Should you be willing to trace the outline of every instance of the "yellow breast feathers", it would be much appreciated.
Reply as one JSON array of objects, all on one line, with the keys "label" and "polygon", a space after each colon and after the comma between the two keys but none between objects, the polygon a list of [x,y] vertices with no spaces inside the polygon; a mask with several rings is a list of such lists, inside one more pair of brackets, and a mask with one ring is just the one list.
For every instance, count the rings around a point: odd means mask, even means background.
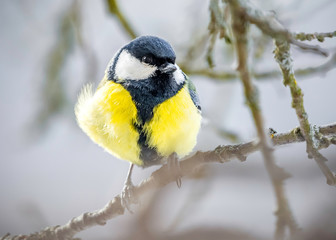
[{"label": "yellow breast feathers", "polygon": [[175,95],[154,108],[153,118],[149,122],[145,124],[144,128],[147,133],[149,133],[148,145],[151,147],[155,147],[160,154],[164,156],[168,156],[175,152],[181,157],[187,155],[193,148],[196,144],[197,136],[200,126],[201,116],[190,97],[187,86],[185,86]]},{"label": "yellow breast feathers", "polygon": [[[138,123],[137,116],[137,110],[130,94],[123,86],[112,81],[107,81],[93,93],[91,85],[86,86],[82,91],[75,109],[78,124],[91,139],[110,153],[118,158],[129,161],[137,165],[143,165],[143,161],[140,158],[140,148],[138,144],[139,134],[134,126]],[[187,86],[185,86],[174,96],[155,107],[153,111],[153,118],[148,122],[144,124],[143,129],[147,136],[147,143],[149,147],[155,148],[160,155],[167,156],[175,152],[181,157],[189,153],[196,144],[196,138],[200,127],[201,117],[190,97]]]}]

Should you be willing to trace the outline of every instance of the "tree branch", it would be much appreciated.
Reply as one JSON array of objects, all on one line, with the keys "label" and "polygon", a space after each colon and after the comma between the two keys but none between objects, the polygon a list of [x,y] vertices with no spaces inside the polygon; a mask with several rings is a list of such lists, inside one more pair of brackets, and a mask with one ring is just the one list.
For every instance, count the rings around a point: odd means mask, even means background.
[{"label": "tree branch", "polygon": [[241,11],[244,3],[236,0],[227,0],[230,7],[232,18],[232,26],[233,34],[235,37],[235,46],[238,57],[238,71],[244,86],[245,92],[245,99],[251,111],[257,131],[260,144],[260,150],[263,156],[265,165],[273,186],[277,201],[277,209],[276,213],[277,219],[275,235],[275,239],[284,239],[286,227],[288,227],[292,237],[297,232],[298,228],[291,211],[284,189],[284,180],[290,176],[281,168],[276,165],[272,151],[272,147],[268,143],[264,128],[263,118],[259,104],[258,96],[256,87],[253,85],[248,68],[248,45],[247,32],[248,22],[245,13]]},{"label": "tree branch", "polygon": [[[195,75],[207,77],[218,80],[225,81],[235,81],[238,77],[238,73],[231,71],[223,71],[219,72],[208,68],[200,69],[192,69],[186,65],[180,64],[180,68],[188,75]],[[336,67],[336,53],[333,53],[329,59],[324,63],[320,65],[312,67],[302,68],[295,70],[295,76],[304,76],[320,74],[324,74]],[[276,70],[265,72],[252,72],[251,74],[255,79],[259,81],[267,79],[281,76],[280,71]]]},{"label": "tree branch", "polygon": [[[101,209],[96,211],[85,213],[70,220],[67,224],[58,226],[49,227],[39,232],[28,235],[21,235],[11,236],[7,234],[0,239],[3,240],[62,240],[73,239],[74,235],[93,226],[104,225],[108,220],[124,214],[125,210],[121,203],[120,194],[116,196]],[[190,175],[202,165],[210,163],[221,163],[228,162],[235,158],[241,161],[245,161],[248,155],[260,150],[260,144],[257,143],[257,139],[249,142],[240,144],[232,145],[218,146],[215,150],[204,152],[197,152],[180,162],[181,172],[182,177]],[[160,188],[172,182],[175,182],[175,178],[167,166],[166,164],[154,172],[148,179],[144,180],[137,186],[135,186],[134,195],[138,199],[149,191]],[[279,133],[273,132],[270,136],[274,146],[278,146],[287,144],[291,144],[305,141],[305,139],[298,127],[286,133]],[[324,137],[332,136],[336,136],[336,123],[319,127],[315,127],[318,134]],[[335,140],[332,144],[336,144]]]},{"label": "tree branch", "polygon": [[301,130],[305,137],[306,143],[306,149],[309,158],[314,158],[316,162],[327,179],[327,184],[332,185],[336,185],[336,177],[330,170],[325,163],[327,160],[318,150],[321,144],[321,139],[319,134],[317,134],[317,129],[311,126],[308,120],[308,116],[305,110],[303,100],[303,96],[301,88],[299,87],[295,78],[292,64],[292,60],[290,54],[290,46],[288,42],[279,40],[275,41],[276,48],[274,52],[275,54],[275,58],[278,63],[283,74],[284,80],[284,85],[289,87],[291,92],[292,98],[292,106],[295,110],[299,121]]},{"label": "tree branch", "polygon": [[132,39],[137,37],[137,34],[136,34],[134,29],[131,26],[131,25],[123,14],[120,10],[118,5],[117,0],[107,0],[106,3],[107,1],[108,8],[111,14],[115,15],[121,24],[124,29],[127,33]]},{"label": "tree branch", "polygon": [[218,33],[220,39],[224,38],[227,43],[231,43],[231,39],[227,33],[227,27],[225,21],[224,14],[223,10],[218,7],[220,3],[219,0],[211,0],[209,4],[210,17],[210,21],[208,26],[210,43],[209,44],[206,55],[206,59],[208,64],[211,68],[214,66],[213,61],[213,51],[217,38]]},{"label": "tree branch", "polygon": [[[215,150],[204,152],[196,152],[193,156],[189,156],[180,163],[181,177],[190,175],[203,164],[228,162],[234,158],[245,161],[248,155],[257,151],[261,151],[276,194],[279,208],[277,212],[278,220],[276,238],[283,238],[286,224],[292,233],[296,231],[297,227],[291,213],[283,191],[283,181],[287,176],[284,171],[275,164],[270,146],[267,142],[267,136],[264,131],[262,116],[259,107],[256,89],[251,82],[251,75],[248,70],[247,61],[248,56],[247,49],[247,23],[253,23],[265,33],[275,39],[277,48],[275,54],[285,79],[284,83],[289,86],[292,94],[293,104],[299,118],[300,126],[287,133],[277,133],[273,130],[270,135],[271,140],[274,146],[306,141],[308,156],[313,157],[327,178],[330,185],[335,184],[335,177],[325,164],[325,157],[320,154],[318,149],[327,147],[331,144],[336,144],[336,123],[326,126],[319,127],[310,125],[307,115],[303,106],[303,99],[301,90],[297,85],[293,72],[289,51],[289,43],[296,45],[301,48],[319,53],[327,56],[327,51],[317,46],[313,46],[301,43],[295,39],[308,40],[313,37],[319,40],[329,37],[328,33],[311,35],[294,35],[288,32],[273,16],[265,14],[256,8],[251,8],[242,1],[226,0],[230,5],[233,18],[233,30],[236,41],[235,45],[238,56],[239,64],[238,71],[244,85],[246,98],[254,119],[258,134],[258,139],[250,142],[234,145],[218,146]],[[28,235],[11,236],[7,234],[1,238],[2,240],[19,239],[35,240],[46,239],[50,240],[71,239],[78,233],[92,226],[103,225],[109,220],[120,215],[124,214],[125,210],[121,203],[120,193],[99,210],[85,213],[71,220],[65,225],[49,227],[39,232]],[[159,188],[175,181],[175,176],[165,164],[148,178],[135,187],[134,196],[139,198],[151,190]],[[110,12],[116,16],[130,37],[136,38],[135,32],[119,9],[116,0],[107,0]],[[204,72],[200,69],[199,74],[211,75],[215,78],[232,79],[237,77],[237,73],[221,73],[220,77],[217,73]],[[328,65],[328,69],[334,67],[335,57],[334,55],[332,64]],[[273,72],[261,74],[260,78],[275,73]],[[218,12],[213,12],[213,17],[217,22]],[[220,28],[225,29],[225,25],[221,24]],[[211,1],[218,4],[218,0]],[[321,66],[319,71],[325,69]]]},{"label": "tree branch", "polygon": [[280,41],[286,41],[302,49],[325,56],[328,56],[328,50],[324,49],[317,45],[311,45],[303,43],[298,41],[294,38],[292,33],[287,30],[276,18],[275,14],[270,12],[266,14],[266,13],[260,10],[248,3],[239,10],[245,15],[247,20],[251,23],[256,25],[263,33],[271,37]]}]

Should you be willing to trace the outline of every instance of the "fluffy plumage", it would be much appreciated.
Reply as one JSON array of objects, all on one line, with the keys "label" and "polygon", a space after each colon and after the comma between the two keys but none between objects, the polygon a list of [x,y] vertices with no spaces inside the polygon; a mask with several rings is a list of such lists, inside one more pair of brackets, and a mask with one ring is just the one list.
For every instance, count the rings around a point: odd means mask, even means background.
[{"label": "fluffy plumage", "polygon": [[175,63],[175,54],[169,43],[162,39],[150,36],[144,36],[134,40],[119,50],[107,67],[106,75],[94,93],[91,85],[84,87],[79,97],[75,110],[78,124],[91,139],[113,155],[119,158],[143,167],[163,163],[168,156],[174,153],[181,157],[189,153],[195,146],[201,120],[199,100],[195,88],[191,82]]}]

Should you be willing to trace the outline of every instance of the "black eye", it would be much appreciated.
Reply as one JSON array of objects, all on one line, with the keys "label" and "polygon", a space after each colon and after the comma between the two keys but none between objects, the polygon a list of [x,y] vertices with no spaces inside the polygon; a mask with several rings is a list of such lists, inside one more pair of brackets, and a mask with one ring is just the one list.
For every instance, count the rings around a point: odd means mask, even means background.
[{"label": "black eye", "polygon": [[153,64],[153,62],[154,62],[152,57],[150,56],[143,56],[142,58],[142,62],[146,63],[147,64]]},{"label": "black eye", "polygon": [[168,58],[167,61],[169,63],[175,64],[175,58]]}]

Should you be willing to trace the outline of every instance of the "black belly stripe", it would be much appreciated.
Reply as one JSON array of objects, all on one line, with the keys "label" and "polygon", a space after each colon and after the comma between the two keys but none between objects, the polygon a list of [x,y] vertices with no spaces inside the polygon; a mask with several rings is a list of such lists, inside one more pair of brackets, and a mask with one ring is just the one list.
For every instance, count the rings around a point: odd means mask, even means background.
[{"label": "black belly stripe", "polygon": [[139,134],[138,144],[140,148],[140,158],[144,163],[144,167],[149,166],[159,164],[163,156],[160,155],[156,150],[157,149],[148,146],[147,141],[148,137],[147,136],[143,130],[142,126],[143,125],[139,126],[136,124],[134,124],[135,129],[136,129]]},{"label": "black belly stripe", "polygon": [[138,124],[134,123],[135,128],[139,134],[138,144],[141,150],[140,153],[140,158],[144,163],[145,166],[159,164],[163,156],[160,155],[155,148],[148,146],[148,140],[150,136],[143,129],[144,124],[152,119],[154,107],[162,103],[166,100],[174,96],[183,88],[184,84],[177,84],[175,80],[169,75],[162,75],[161,73],[160,77],[155,77],[143,80],[126,80],[121,83],[125,88],[125,89],[129,91],[132,98],[135,103],[137,110]]}]

